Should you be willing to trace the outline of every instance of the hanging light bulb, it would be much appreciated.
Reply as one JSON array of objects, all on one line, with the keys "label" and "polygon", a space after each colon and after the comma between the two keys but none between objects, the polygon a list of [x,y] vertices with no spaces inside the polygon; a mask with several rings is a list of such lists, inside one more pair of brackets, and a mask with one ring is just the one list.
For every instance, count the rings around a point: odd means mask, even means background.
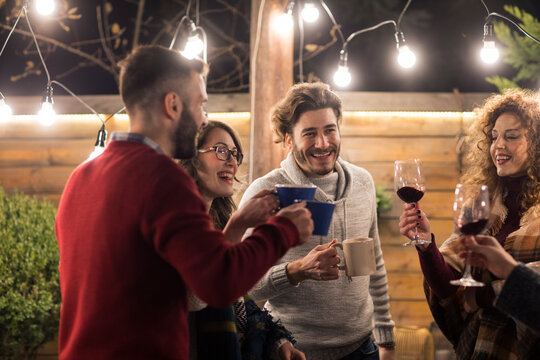
[{"label": "hanging light bulb", "polygon": [[194,35],[188,37],[188,39],[185,47],[183,51],[181,51],[181,54],[185,57],[189,59],[192,59],[199,56],[203,51],[204,49],[204,44],[202,40],[200,38],[198,34],[194,34]]},{"label": "hanging light bulb", "polygon": [[55,9],[56,5],[54,0],[36,0],[36,9],[38,13],[42,15],[47,16],[53,13]]},{"label": "hanging light bulb", "polygon": [[396,46],[398,50],[398,54],[397,61],[400,66],[407,69],[413,67],[416,61],[416,56],[409,48],[406,44],[403,32],[397,30],[395,33]]},{"label": "hanging light bulb", "polygon": [[309,2],[308,2],[306,3],[305,3],[301,13],[303,20],[309,23],[313,23],[318,20],[319,15],[319,11],[317,7],[315,7],[313,3]]},{"label": "hanging light bulb", "polygon": [[180,51],[181,54],[188,59],[192,59],[199,56],[205,49],[205,43],[201,39],[197,31],[197,28],[194,22],[188,19],[186,31],[189,35],[185,45],[184,50]]},{"label": "hanging light bulb", "polygon": [[274,28],[280,33],[285,35],[291,33],[294,23],[292,12],[295,2],[294,0],[291,0],[287,5],[285,12],[282,13],[274,18]]},{"label": "hanging light bulb", "polygon": [[97,157],[103,153],[105,149],[106,144],[107,132],[104,125],[103,124],[99,131],[97,137],[94,150],[90,155],[88,159],[88,161],[93,159]]},{"label": "hanging light bulb", "polygon": [[484,45],[480,52],[480,56],[483,62],[487,64],[493,64],[498,61],[499,55],[499,51],[495,45],[494,28],[492,23],[486,23],[484,26],[484,34],[483,41]]},{"label": "hanging light bulb", "polygon": [[347,51],[341,50],[340,55],[340,59],[337,70],[334,74],[333,79],[334,83],[339,87],[347,87],[351,82],[352,78],[347,65],[347,55],[348,57]]},{"label": "hanging light bulb", "polygon": [[38,118],[40,123],[45,126],[49,126],[53,124],[56,120],[56,113],[53,108],[53,100],[52,93],[53,95],[53,90],[51,86],[47,86],[46,94],[44,97],[42,104],[41,109],[38,113]]},{"label": "hanging light bulb", "polygon": [[411,51],[407,45],[404,45],[398,48],[398,57],[397,59],[400,66],[407,69],[413,67],[416,61],[416,57],[414,53]]},{"label": "hanging light bulb", "polygon": [[6,104],[4,98],[0,99],[0,123],[7,122],[11,119],[12,113],[12,111],[9,105]]}]

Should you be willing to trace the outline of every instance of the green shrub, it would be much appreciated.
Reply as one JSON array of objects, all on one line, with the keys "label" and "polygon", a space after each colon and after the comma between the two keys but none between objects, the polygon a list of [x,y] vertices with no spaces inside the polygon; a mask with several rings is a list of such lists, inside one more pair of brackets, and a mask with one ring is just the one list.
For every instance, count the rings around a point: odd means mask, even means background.
[{"label": "green shrub", "polygon": [[29,359],[34,358],[39,347],[45,343],[54,339],[58,329],[61,298],[59,286],[59,253],[54,231],[55,207],[49,202],[19,193],[7,194],[0,184],[0,359]]},{"label": "green shrub", "polygon": [[381,185],[377,187],[376,188],[376,203],[377,213],[379,214],[386,211],[390,210],[392,205],[392,196],[389,194],[385,192],[386,186],[387,185]]}]

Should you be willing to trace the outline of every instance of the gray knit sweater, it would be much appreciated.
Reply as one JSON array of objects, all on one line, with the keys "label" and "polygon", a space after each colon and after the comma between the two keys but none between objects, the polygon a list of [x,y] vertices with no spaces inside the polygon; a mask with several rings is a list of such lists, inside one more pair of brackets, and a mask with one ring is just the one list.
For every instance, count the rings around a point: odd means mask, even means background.
[{"label": "gray knit sweater", "polygon": [[[309,360],[327,360],[338,359],[352,352],[373,332],[376,342],[381,343],[393,342],[393,322],[390,315],[386,273],[378,234],[377,223],[375,189],[371,175],[365,170],[338,158],[335,169],[338,174],[338,180],[335,201],[331,200],[321,189],[317,188],[314,200],[334,202],[335,210],[329,232],[326,237],[312,236],[307,243],[289,250],[275,266],[271,268],[250,293],[256,301],[267,300],[265,306],[275,319],[280,319],[287,329],[293,333],[299,349],[305,352]],[[307,280],[296,286],[290,284],[285,273],[285,264],[303,257],[316,246],[336,238],[340,241],[357,237],[370,237],[374,239],[376,262],[376,272],[371,276],[354,277],[350,283],[343,271],[337,281],[319,281]],[[283,183],[310,184],[309,180],[297,165],[290,153],[279,168],[256,180],[248,187],[240,203],[240,207],[249,199],[262,189],[273,189],[274,185]]]}]

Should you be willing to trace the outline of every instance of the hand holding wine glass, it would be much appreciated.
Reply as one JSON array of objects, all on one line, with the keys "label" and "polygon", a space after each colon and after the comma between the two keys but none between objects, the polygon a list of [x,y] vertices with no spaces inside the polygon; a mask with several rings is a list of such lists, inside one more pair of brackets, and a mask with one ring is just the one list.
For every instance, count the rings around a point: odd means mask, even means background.
[{"label": "hand holding wine glass", "polygon": [[[425,189],[425,181],[422,172],[421,163],[419,159],[414,159],[410,160],[401,160],[395,161],[394,183],[397,194],[399,198],[408,204],[416,203],[423,197]],[[417,227],[415,227],[415,234],[410,242],[403,244],[403,246],[422,245],[432,243],[429,240],[421,239],[418,235]]]},{"label": "hand holding wine glass", "polygon": [[[455,191],[455,196],[453,209],[455,226],[466,236],[475,236],[481,233],[486,226],[489,218],[490,212],[489,193],[486,185],[458,184]],[[482,282],[476,281],[472,276],[469,260],[466,260],[465,269],[462,278],[449,282],[453,285],[478,287],[485,286]],[[467,255],[470,256],[470,250]]]}]

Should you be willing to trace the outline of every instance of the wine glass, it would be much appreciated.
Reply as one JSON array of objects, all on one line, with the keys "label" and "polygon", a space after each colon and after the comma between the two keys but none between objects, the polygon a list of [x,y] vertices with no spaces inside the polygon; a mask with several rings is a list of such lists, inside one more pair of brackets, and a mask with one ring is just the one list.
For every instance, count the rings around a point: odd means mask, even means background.
[{"label": "wine glass", "polygon": [[[403,201],[407,203],[416,203],[423,197],[425,189],[425,181],[422,172],[422,167],[420,159],[412,159],[408,160],[399,160],[395,161],[394,184],[398,197]],[[415,226],[415,234],[412,240],[402,245],[407,246],[426,244],[430,244],[432,241],[420,239],[417,228]]]},{"label": "wine glass", "polygon": [[[454,220],[455,224],[462,234],[466,236],[474,236],[480,234],[486,226],[489,218],[490,212],[489,192],[486,185],[458,184],[455,190],[455,198],[453,208]],[[450,281],[451,285],[477,287],[483,287],[485,284],[474,279],[471,273],[471,267],[469,263],[469,259],[471,252],[467,250],[467,259],[464,272],[460,279]]]}]

